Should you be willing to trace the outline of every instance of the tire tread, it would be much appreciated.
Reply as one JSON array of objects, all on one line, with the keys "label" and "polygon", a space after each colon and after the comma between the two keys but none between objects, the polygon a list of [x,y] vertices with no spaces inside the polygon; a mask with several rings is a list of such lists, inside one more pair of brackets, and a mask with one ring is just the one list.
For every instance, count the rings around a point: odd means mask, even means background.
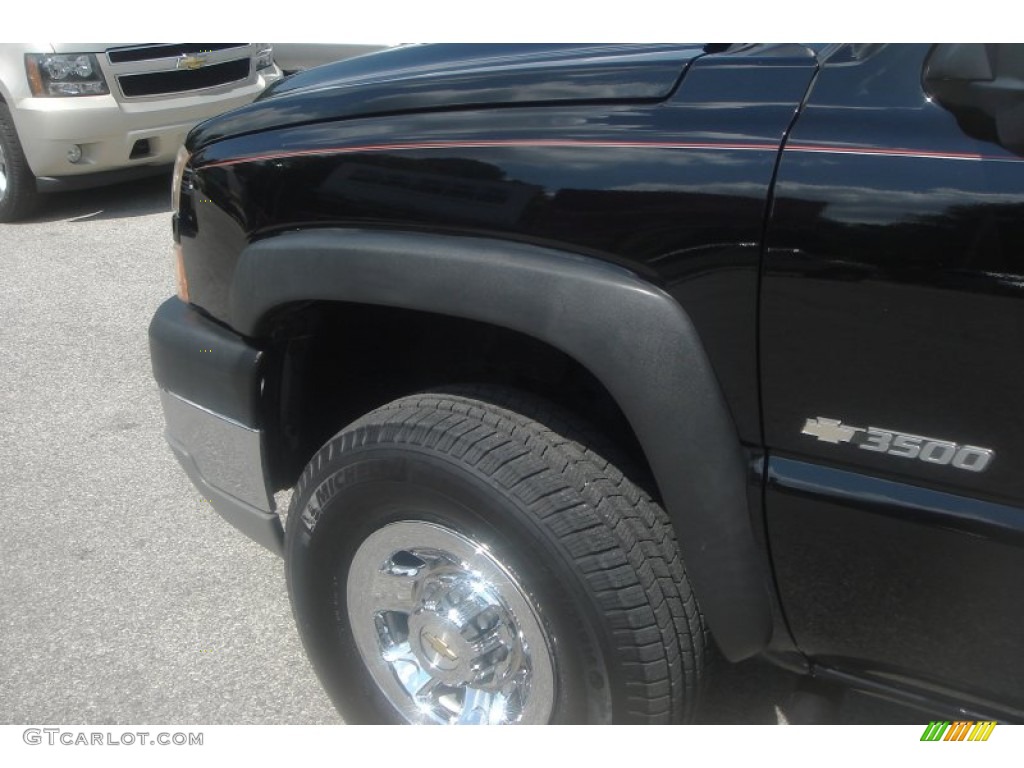
[{"label": "tire tread", "polygon": [[[615,719],[635,723],[687,722],[693,718],[700,689],[707,637],[702,616],[687,579],[671,524],[659,505],[618,467],[630,468],[602,436],[564,410],[532,396],[491,387],[460,387],[404,397],[363,416],[328,442],[309,465],[356,444],[388,442],[427,449],[473,467],[504,492],[513,495],[556,540],[605,620],[609,642],[625,689],[624,708]],[[294,494],[300,498],[313,475],[307,467]]]}]

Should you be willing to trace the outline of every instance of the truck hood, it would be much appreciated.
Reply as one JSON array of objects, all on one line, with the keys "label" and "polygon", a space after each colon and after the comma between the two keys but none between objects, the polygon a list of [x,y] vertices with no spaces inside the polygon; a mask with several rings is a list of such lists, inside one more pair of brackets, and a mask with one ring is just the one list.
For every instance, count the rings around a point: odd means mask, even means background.
[{"label": "truck hood", "polygon": [[402,46],[316,68],[276,82],[254,103],[202,123],[190,133],[186,146],[193,152],[214,141],[273,128],[363,116],[440,109],[557,103],[656,101],[668,97],[676,87],[690,62],[703,53],[703,45],[510,45],[438,44]]}]

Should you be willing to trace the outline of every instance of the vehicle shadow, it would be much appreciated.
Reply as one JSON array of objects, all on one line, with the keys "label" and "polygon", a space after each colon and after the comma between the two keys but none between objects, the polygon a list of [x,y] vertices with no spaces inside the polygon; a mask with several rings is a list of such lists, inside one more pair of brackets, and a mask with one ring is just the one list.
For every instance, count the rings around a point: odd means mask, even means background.
[{"label": "vehicle shadow", "polygon": [[929,716],[907,706],[858,691],[825,684],[782,670],[761,659],[753,659],[733,665],[715,657],[702,698],[697,722],[701,724],[782,724],[802,725],[817,724],[881,724],[922,725],[928,722]]},{"label": "vehicle shadow", "polygon": [[120,219],[164,212],[170,213],[170,200],[171,172],[167,171],[151,177],[99,188],[54,193],[41,195],[34,213],[14,224],[35,224],[62,221],[90,221]]},{"label": "vehicle shadow", "polygon": [[776,668],[761,660],[753,660],[734,665],[715,658],[703,695],[697,722],[701,724],[776,724],[780,722],[780,712],[799,682],[799,677]]}]

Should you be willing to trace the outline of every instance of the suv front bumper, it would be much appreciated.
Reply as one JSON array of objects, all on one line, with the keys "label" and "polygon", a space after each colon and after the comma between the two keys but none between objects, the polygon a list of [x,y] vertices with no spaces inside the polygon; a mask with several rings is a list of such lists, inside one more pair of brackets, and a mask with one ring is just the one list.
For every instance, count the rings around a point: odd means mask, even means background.
[{"label": "suv front bumper", "polygon": [[[131,168],[170,167],[189,130],[199,122],[231,109],[248,104],[271,83],[280,78],[280,70],[276,67],[258,71],[255,81],[231,87],[169,96],[120,100],[112,94],[69,98],[40,98],[28,97],[17,100],[12,111],[21,144],[32,172],[40,181],[40,189],[56,188],[61,180]],[[67,153],[72,144],[81,147],[82,159],[75,163],[68,161]]]},{"label": "suv front bumper", "polygon": [[266,478],[265,463],[265,434],[259,420],[259,405],[263,387],[263,352],[247,344],[244,339],[211,320],[175,297],[160,305],[148,328],[154,376],[159,386],[166,423],[166,440],[193,483],[223,518],[251,538],[278,554],[283,554],[283,531]]}]

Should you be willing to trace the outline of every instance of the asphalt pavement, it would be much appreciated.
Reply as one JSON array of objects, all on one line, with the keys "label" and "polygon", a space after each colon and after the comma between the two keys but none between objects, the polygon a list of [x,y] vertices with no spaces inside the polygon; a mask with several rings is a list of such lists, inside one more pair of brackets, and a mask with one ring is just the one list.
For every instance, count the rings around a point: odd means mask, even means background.
[{"label": "asphalt pavement", "polygon": [[[174,291],[170,241],[169,178],[162,177],[117,187],[51,196],[32,220],[0,226],[0,501],[6,517],[0,531],[0,724],[315,724],[340,722],[312,672],[293,625],[280,560],[222,522],[189,483],[162,439],[163,419],[149,361],[146,329],[157,306]],[[722,672],[711,687],[701,721],[711,723],[777,723],[797,679],[755,661]],[[892,722],[894,718],[874,705],[845,706],[845,722]]]},{"label": "asphalt pavement", "polygon": [[0,226],[0,496],[6,516],[0,535],[0,636],[5,658],[0,670],[0,723],[336,723],[339,719],[315,679],[293,627],[279,559],[235,533],[202,502],[162,440],[163,419],[149,361],[146,329],[158,304],[174,292],[170,242],[169,178],[160,177],[140,183],[54,196],[31,221]]}]

